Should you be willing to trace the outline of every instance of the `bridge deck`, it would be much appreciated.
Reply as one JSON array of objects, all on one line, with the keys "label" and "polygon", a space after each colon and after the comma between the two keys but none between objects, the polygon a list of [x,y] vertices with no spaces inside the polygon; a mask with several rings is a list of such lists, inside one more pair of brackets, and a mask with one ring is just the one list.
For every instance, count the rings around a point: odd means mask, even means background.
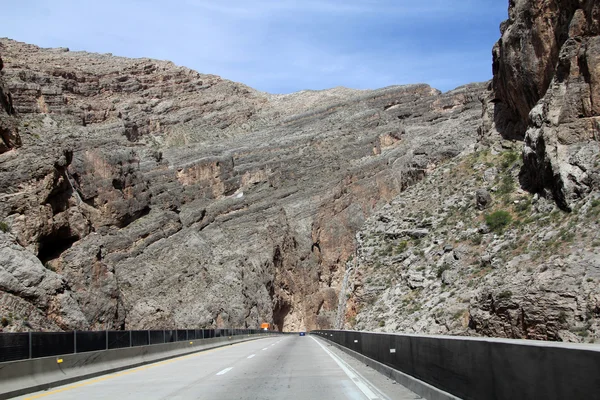
[{"label": "bridge deck", "polygon": [[347,399],[419,399],[420,397],[322,341],[310,336],[280,336],[252,341],[206,351],[132,369],[21,397],[25,399],[129,399]]}]

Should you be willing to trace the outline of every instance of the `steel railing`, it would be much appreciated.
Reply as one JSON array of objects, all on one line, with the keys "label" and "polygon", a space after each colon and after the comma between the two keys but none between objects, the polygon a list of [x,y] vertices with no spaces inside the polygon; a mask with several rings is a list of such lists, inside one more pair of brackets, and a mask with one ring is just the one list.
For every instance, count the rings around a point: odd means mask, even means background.
[{"label": "steel railing", "polygon": [[39,332],[9,333],[0,333],[0,362],[12,361],[95,351],[170,343],[222,337],[230,337],[244,335],[267,334],[279,334],[279,332],[267,331],[256,329],[178,329],[174,330],[139,330],[117,331],[110,330],[102,331]]}]

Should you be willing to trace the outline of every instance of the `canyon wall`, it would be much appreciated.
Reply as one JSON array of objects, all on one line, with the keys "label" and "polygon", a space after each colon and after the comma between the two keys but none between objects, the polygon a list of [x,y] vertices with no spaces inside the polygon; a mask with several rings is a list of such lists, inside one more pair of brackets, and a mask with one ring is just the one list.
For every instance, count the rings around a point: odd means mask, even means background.
[{"label": "canyon wall", "polygon": [[501,37],[493,50],[493,80],[482,98],[484,107],[477,148],[450,161],[398,197],[368,220],[358,234],[358,260],[349,289],[350,298],[346,326],[357,329],[444,334],[472,335],[580,342],[597,342],[600,338],[600,237],[598,233],[600,209],[599,175],[600,163],[598,140],[600,133],[599,95],[600,53],[599,43],[600,3],[590,0],[510,0],[509,19],[500,25]]},{"label": "canyon wall", "polygon": [[0,48],[3,60],[2,89],[11,106],[3,109],[2,123],[10,124],[12,135],[0,157],[0,219],[4,227],[0,239],[10,253],[3,253],[0,309],[5,330],[42,329],[127,329],[224,326],[255,327],[265,320],[282,329],[310,329],[333,324],[346,262],[355,250],[355,234],[364,221],[376,210],[436,166],[475,144],[481,113],[480,96],[486,85],[476,83],[444,94],[424,84],[362,91],[339,88],[319,92],[305,91],[288,95],[270,95],[212,75],[205,75],[164,61],[125,58],[58,49],[44,49],[2,38]]}]

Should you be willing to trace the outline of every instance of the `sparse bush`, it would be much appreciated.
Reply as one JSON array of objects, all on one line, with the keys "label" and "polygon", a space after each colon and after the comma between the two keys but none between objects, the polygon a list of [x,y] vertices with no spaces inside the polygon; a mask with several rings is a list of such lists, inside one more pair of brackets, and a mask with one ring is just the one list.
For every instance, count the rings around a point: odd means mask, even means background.
[{"label": "sparse bush", "polygon": [[384,327],[385,325],[385,321],[381,320],[380,322],[379,320],[379,327]]},{"label": "sparse bush", "polygon": [[408,242],[406,241],[403,241],[399,242],[396,248],[396,253],[399,254],[405,251],[406,250],[408,246]]},{"label": "sparse bush", "polygon": [[453,319],[456,320],[460,319],[464,314],[465,311],[463,310],[462,310],[455,312],[453,315]]},{"label": "sparse bush", "polygon": [[45,262],[47,263],[44,263],[44,267],[51,271],[56,272],[56,268],[49,262]]},{"label": "sparse bush", "polygon": [[580,327],[582,328],[578,328],[574,329],[574,332],[581,337],[585,337],[589,336],[588,328],[584,327]]},{"label": "sparse bush", "polygon": [[526,200],[521,200],[519,203],[515,205],[515,211],[521,213],[525,213],[531,210],[531,200],[529,199],[524,199]]},{"label": "sparse bush", "polygon": [[519,158],[519,154],[518,153],[513,151],[505,152],[502,156],[501,168],[505,170],[512,166],[518,159]]},{"label": "sparse bush", "polygon": [[482,242],[482,235],[480,234],[476,234],[472,236],[471,239],[472,244],[476,245],[480,245]]},{"label": "sparse bush", "polygon": [[393,254],[393,248],[392,244],[387,244],[389,245],[386,245],[382,252],[382,256],[383,255],[389,256]]},{"label": "sparse bush", "polygon": [[441,278],[443,274],[445,271],[450,269],[450,266],[446,265],[442,265],[437,269],[436,274],[437,278]]},{"label": "sparse bush", "polygon": [[508,212],[500,210],[493,213],[485,216],[485,221],[492,232],[501,233],[505,227],[509,225],[512,220],[512,216]]},{"label": "sparse bush", "polygon": [[498,294],[498,298],[501,299],[509,299],[511,298],[513,293],[511,291],[507,290]]},{"label": "sparse bush", "polygon": [[10,227],[9,226],[6,222],[2,221],[0,221],[0,231],[5,232],[3,233],[8,233],[10,231]]},{"label": "sparse bush", "polygon": [[575,236],[575,234],[564,229],[563,228],[560,232],[560,239],[563,241],[567,242],[571,242],[574,240]]},{"label": "sparse bush", "polygon": [[562,324],[563,324],[567,322],[567,316],[565,312],[561,310],[558,316],[558,322]]},{"label": "sparse bush", "polygon": [[514,181],[511,175],[507,173],[507,174],[503,175],[500,185],[497,191],[497,194],[502,195],[507,195],[511,193],[514,189]]},{"label": "sparse bush", "polygon": [[6,317],[2,317],[0,321],[0,325],[1,323],[2,327],[5,327],[9,325],[11,321],[7,318]]}]

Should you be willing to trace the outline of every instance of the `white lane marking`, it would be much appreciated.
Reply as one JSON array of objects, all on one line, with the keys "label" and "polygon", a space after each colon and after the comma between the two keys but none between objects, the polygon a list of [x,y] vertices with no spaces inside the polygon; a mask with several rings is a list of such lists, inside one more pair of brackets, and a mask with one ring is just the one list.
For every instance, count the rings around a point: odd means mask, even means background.
[{"label": "white lane marking", "polygon": [[261,349],[264,350],[262,351],[269,349],[267,348],[269,347]]},{"label": "white lane marking", "polygon": [[227,368],[217,373],[216,375],[223,375],[227,373],[228,372],[234,368],[232,367],[228,367],[230,368]]},{"label": "white lane marking", "polygon": [[256,356],[256,354],[253,354],[249,356],[246,358],[250,359]]},{"label": "white lane marking", "polygon": [[367,383],[366,379],[362,377],[359,373],[354,370],[342,360],[337,356],[324,347],[319,341],[314,338],[311,338],[331,357],[346,374],[364,395],[370,400],[377,400],[386,399],[385,395],[377,395],[371,388]]}]

